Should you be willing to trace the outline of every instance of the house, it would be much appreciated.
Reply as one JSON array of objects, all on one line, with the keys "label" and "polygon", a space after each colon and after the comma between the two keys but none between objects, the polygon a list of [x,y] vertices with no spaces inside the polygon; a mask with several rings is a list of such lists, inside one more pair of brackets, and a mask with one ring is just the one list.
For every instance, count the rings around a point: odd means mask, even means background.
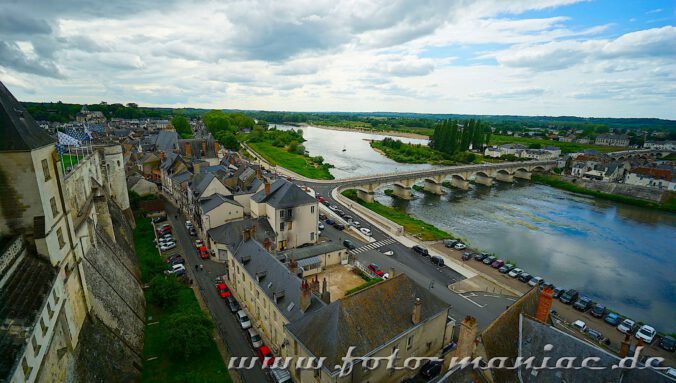
[{"label": "house", "polygon": [[248,217],[240,220],[232,221],[216,227],[207,230],[206,240],[209,247],[215,254],[215,260],[219,262],[226,262],[229,256],[231,257],[238,245],[243,241],[244,233],[247,232],[250,237],[263,244],[265,249],[272,252],[275,248],[275,233],[265,217],[255,218]]},{"label": "house", "polygon": [[128,189],[135,192],[141,196],[156,194],[159,192],[158,185],[145,179],[146,178],[136,175],[134,175],[127,178],[127,185]]},{"label": "house", "polygon": [[182,156],[187,159],[194,160],[199,159],[207,161],[211,165],[215,165],[219,163],[220,151],[220,144],[210,135],[206,138],[181,139],[177,141],[177,148]]},{"label": "house", "polygon": [[538,160],[543,160],[554,159],[558,158],[558,153],[557,155],[555,151],[551,151],[542,149],[524,149],[520,154],[520,158],[528,158]]},{"label": "house", "polygon": [[202,231],[204,237],[206,237],[207,233],[211,228],[223,225],[228,222],[244,218],[244,208],[230,196],[226,196],[218,193],[199,199],[197,219],[199,219],[198,223]]},{"label": "house", "polygon": [[591,139],[587,136],[579,138],[575,140],[573,141],[580,144],[589,144],[591,143]]},{"label": "house", "polygon": [[188,163],[184,161],[180,155],[173,153],[160,153],[161,162],[160,165],[160,181],[162,185],[163,192],[168,195],[171,195],[173,187],[172,184],[172,177],[177,174],[188,171]]},{"label": "house", "polygon": [[308,243],[317,243],[318,201],[292,183],[284,179],[278,179],[273,184],[265,183],[263,189],[250,197],[250,212],[252,217],[266,217],[276,234],[276,244],[278,249],[293,248]]},{"label": "house", "polygon": [[[372,370],[361,365],[360,357],[387,357],[396,351],[396,361],[404,361],[408,356],[425,357],[440,356],[443,347],[452,340],[452,329],[455,322],[448,320],[449,305],[439,299],[425,287],[420,285],[402,273],[333,302],[305,315],[286,325],[286,337],[289,342],[281,354],[296,357],[326,357],[323,367],[317,370],[293,369],[291,373],[296,381],[309,382],[398,382],[415,375],[418,371],[387,369],[387,363],[382,363]],[[343,356],[354,356],[353,367],[348,375],[339,378],[340,369],[335,367],[343,365]]]},{"label": "house", "polygon": [[183,171],[183,172],[173,175],[169,177],[171,186],[169,193],[169,197],[173,199],[177,205],[179,209],[187,213],[189,208],[188,197],[188,185],[192,179],[193,175],[190,171]]},{"label": "house", "polygon": [[609,135],[601,135],[596,137],[595,142],[596,145],[613,146],[624,147],[629,146],[630,141],[628,135],[607,134]]},{"label": "house", "polygon": [[222,195],[227,196],[232,194],[213,173],[196,173],[189,184],[187,198],[188,196],[188,209],[191,216],[198,220],[199,220],[197,208],[199,200],[217,193]]},{"label": "house", "polygon": [[161,182],[160,165],[160,157],[154,153],[150,152],[151,153],[145,153],[138,161],[138,166],[137,164],[139,170],[145,178],[154,182]]},{"label": "house", "polygon": [[676,191],[676,178],[674,177],[674,173],[672,169],[657,168],[651,167],[639,167],[629,171],[626,176],[624,181],[626,184],[642,186],[660,189],[664,189],[672,191]]},{"label": "house", "polygon": [[327,267],[342,264],[347,264],[349,255],[347,250],[342,244],[332,241],[328,241],[308,247],[293,249],[280,253],[277,257],[281,262],[286,263],[293,261],[297,262],[298,272],[304,277],[306,277],[317,274],[325,270]]},{"label": "house", "polygon": [[517,157],[520,157],[523,151],[526,150],[526,146],[519,144],[505,144],[495,147],[495,146],[487,148],[484,153],[485,156],[490,157],[498,158],[505,155],[513,155]]},{"label": "house", "polygon": [[573,134],[569,134],[571,135],[563,136],[559,136],[559,137],[558,141],[563,142],[574,142],[576,138],[577,137]]},{"label": "house", "polygon": [[657,150],[661,150],[676,151],[676,141],[646,141],[643,146],[643,148],[648,149]]}]

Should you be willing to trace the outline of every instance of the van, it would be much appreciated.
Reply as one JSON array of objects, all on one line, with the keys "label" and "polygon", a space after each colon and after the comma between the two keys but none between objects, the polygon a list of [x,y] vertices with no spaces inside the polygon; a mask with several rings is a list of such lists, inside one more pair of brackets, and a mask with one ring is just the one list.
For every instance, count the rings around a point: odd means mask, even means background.
[{"label": "van", "polygon": [[240,324],[241,328],[245,330],[251,328],[251,322],[248,316],[243,310],[239,310],[237,313],[237,318]]},{"label": "van", "polygon": [[350,250],[354,250],[356,247],[350,240],[345,240],[344,239],[343,244],[346,248]]},{"label": "van", "polygon": [[413,251],[423,256],[429,256],[429,253],[427,249],[422,247],[418,245],[416,245],[412,247],[412,249]]},{"label": "van", "polygon": [[254,348],[256,349],[262,346],[263,344],[261,336],[258,333],[255,329],[249,327],[248,332],[249,338]]},{"label": "van", "polygon": [[457,240],[445,239],[443,242],[445,246],[445,247],[449,248],[453,248],[459,241]]},{"label": "van", "polygon": [[436,265],[441,267],[444,266],[444,259],[438,256],[433,256],[431,257],[430,258],[431,262]]},{"label": "van", "polygon": [[559,300],[563,303],[566,304],[571,304],[577,300],[579,296],[579,294],[576,290],[572,289],[568,290],[560,296]]}]

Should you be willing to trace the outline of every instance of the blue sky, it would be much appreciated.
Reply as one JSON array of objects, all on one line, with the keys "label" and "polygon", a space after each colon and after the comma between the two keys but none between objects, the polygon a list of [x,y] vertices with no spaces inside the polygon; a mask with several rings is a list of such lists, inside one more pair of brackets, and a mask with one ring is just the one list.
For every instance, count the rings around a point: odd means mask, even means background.
[{"label": "blue sky", "polygon": [[0,78],[20,99],[74,102],[135,102],[142,105],[316,111],[371,111],[632,117],[676,118],[676,17],[674,1],[544,0],[376,0],[355,2],[348,0],[261,0],[207,1],[197,7],[189,0],[153,0],[144,2],[79,0],[51,3],[29,0],[17,3],[0,3]]}]

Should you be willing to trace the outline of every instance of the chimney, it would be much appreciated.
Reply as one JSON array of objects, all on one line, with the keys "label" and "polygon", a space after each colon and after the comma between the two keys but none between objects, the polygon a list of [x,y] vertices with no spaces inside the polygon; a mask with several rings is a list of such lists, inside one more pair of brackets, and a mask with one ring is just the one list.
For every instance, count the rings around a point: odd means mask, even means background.
[{"label": "chimney", "polygon": [[553,289],[548,286],[541,291],[539,295],[538,303],[535,315],[535,319],[543,323],[547,323],[552,305],[553,297]]},{"label": "chimney", "polygon": [[322,288],[321,299],[327,304],[329,304],[331,300],[330,299],[330,293],[328,287],[328,283],[326,277],[324,277],[322,283]]},{"label": "chimney", "polygon": [[266,180],[264,186],[265,194],[266,196],[270,194],[270,185],[269,181]]},{"label": "chimney", "polygon": [[206,141],[202,141],[202,150],[201,155],[202,157],[206,157],[207,150],[206,147]]},{"label": "chimney", "polygon": [[301,313],[302,312],[306,312],[309,307],[311,303],[311,296],[310,287],[308,282],[304,280],[302,280],[300,288],[301,289],[300,294],[300,303],[299,301]]},{"label": "chimney", "polygon": [[263,242],[264,248],[269,252],[271,249],[271,241],[267,238],[265,238]]},{"label": "chimney", "polygon": [[391,279],[395,277],[396,276],[395,273],[395,268],[393,267],[392,266],[389,270],[389,278]]},{"label": "chimney", "polygon": [[186,156],[192,156],[191,147],[189,142],[186,142],[185,145],[185,152]]},{"label": "chimney", "polygon": [[218,158],[219,150],[219,146],[218,142],[214,142],[214,153],[216,158]]},{"label": "chimney", "polygon": [[627,355],[629,351],[630,345],[630,335],[625,333],[625,337],[620,346],[619,355],[620,358],[625,358]]},{"label": "chimney", "polygon": [[316,295],[320,295],[320,284],[318,280],[316,274],[314,280],[312,280],[311,285],[311,291]]},{"label": "chimney", "polygon": [[250,238],[250,232],[248,228],[242,231],[244,232],[242,233],[243,237],[243,241],[248,241]]},{"label": "chimney", "polygon": [[158,154],[160,154],[159,156],[161,161],[165,161],[164,160],[166,157],[165,153],[163,152],[165,151],[162,151]]},{"label": "chimney", "polygon": [[460,324],[459,329],[458,344],[456,350],[455,356],[462,358],[466,356],[471,357],[474,352],[476,345],[476,341],[478,330],[478,325],[476,319],[471,316],[466,316],[464,320]]},{"label": "chimney", "polygon": [[253,224],[250,229],[251,233],[251,236],[255,238],[256,234],[257,226],[254,224]]},{"label": "chimney", "polygon": [[290,271],[293,275],[296,275],[298,271],[298,267],[297,263],[294,259],[290,259],[288,262],[288,267]]},{"label": "chimney", "polygon": [[414,303],[412,314],[412,322],[414,325],[418,324],[421,320],[421,307],[422,303],[420,298],[416,298],[415,302]]}]

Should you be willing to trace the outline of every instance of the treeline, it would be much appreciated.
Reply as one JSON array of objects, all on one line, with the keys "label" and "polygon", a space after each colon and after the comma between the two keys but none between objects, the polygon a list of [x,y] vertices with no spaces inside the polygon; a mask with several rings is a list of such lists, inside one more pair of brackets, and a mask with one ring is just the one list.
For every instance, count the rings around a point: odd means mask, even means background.
[{"label": "treeline", "polygon": [[470,119],[461,124],[458,120],[447,120],[436,126],[430,141],[430,146],[435,149],[443,153],[450,155],[460,152],[468,151],[470,148],[475,149],[481,149],[487,144],[490,139],[491,130],[479,120]]},{"label": "treeline", "polygon": [[[167,118],[172,114],[172,109],[168,108],[144,108],[131,104],[126,105],[115,103],[117,104],[98,104],[86,105],[90,111],[101,111],[106,118],[121,118],[130,119],[153,118]],[[82,108],[83,104],[71,104],[59,102],[53,103],[45,103],[23,102],[23,105],[35,120],[40,120],[56,122],[66,122],[73,121]]]},{"label": "treeline", "polygon": [[255,126],[255,122],[252,118],[241,113],[227,113],[220,110],[213,110],[202,115],[202,119],[208,131],[226,148],[232,150],[239,150],[239,141],[235,135],[244,129],[253,129]]}]

